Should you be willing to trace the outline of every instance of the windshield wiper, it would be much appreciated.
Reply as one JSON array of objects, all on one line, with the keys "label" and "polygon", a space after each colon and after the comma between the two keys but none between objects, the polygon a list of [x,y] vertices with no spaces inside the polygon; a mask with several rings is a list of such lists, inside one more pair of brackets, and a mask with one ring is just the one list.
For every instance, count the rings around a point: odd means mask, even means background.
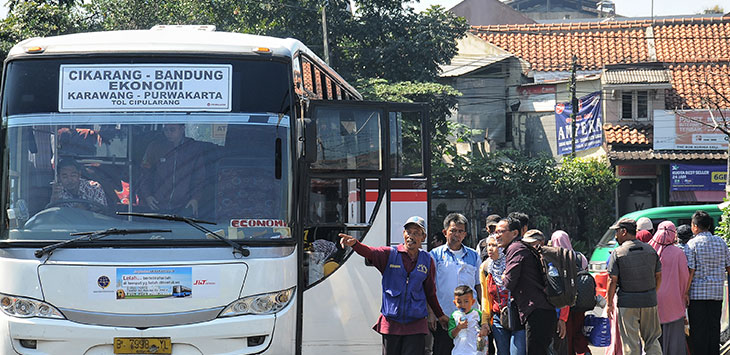
[{"label": "windshield wiper", "polygon": [[234,249],[234,255],[237,250],[241,255],[245,257],[250,255],[250,251],[229,239],[222,236],[200,225],[201,223],[206,224],[216,224],[218,223],[170,214],[150,213],[128,212],[116,212],[117,215],[123,215],[165,220],[183,222],[197,229],[202,232],[206,233],[206,236],[211,235],[229,245]]},{"label": "windshield wiper", "polygon": [[153,229],[124,229],[108,228],[110,229],[95,231],[70,233],[70,236],[79,236],[79,237],[49,245],[35,251],[34,254],[37,258],[40,258],[47,253],[49,253],[56,249],[84,240],[91,241],[103,238],[109,235],[145,234],[150,233],[162,233],[171,232],[171,230]]}]

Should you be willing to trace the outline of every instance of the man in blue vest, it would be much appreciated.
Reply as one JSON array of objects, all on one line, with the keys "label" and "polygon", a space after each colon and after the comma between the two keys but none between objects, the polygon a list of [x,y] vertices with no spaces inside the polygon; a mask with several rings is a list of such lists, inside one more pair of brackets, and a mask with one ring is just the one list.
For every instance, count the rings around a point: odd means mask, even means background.
[{"label": "man in blue vest", "polygon": [[371,247],[359,242],[356,238],[346,234],[340,234],[342,247],[349,247],[372,263],[382,274],[382,299],[381,314],[373,329],[383,336],[383,355],[423,355],[425,347],[425,336],[429,330],[427,320],[428,304],[444,327],[448,324],[448,317],[443,312],[436,297],[435,280],[435,265],[429,254],[419,249],[426,237],[425,219],[414,215],[406,220],[403,233],[404,243],[394,247]]}]

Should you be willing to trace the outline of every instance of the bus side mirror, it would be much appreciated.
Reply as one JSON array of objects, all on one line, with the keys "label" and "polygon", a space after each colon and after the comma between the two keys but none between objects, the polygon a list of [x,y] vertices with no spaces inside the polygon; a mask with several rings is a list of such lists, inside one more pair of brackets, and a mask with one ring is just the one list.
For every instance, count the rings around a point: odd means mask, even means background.
[{"label": "bus side mirror", "polygon": [[306,163],[314,163],[317,159],[317,131],[316,122],[311,119],[305,118],[301,121],[303,121],[303,128],[304,150],[302,156]]}]

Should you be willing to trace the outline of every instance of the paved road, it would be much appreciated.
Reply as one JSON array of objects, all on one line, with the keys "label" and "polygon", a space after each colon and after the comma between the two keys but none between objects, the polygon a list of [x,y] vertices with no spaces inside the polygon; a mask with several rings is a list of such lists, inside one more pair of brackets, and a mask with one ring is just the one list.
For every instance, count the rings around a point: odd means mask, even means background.
[{"label": "paved road", "polygon": [[591,351],[592,355],[604,355],[605,353],[606,348],[604,347],[602,348],[590,346],[589,347]]}]

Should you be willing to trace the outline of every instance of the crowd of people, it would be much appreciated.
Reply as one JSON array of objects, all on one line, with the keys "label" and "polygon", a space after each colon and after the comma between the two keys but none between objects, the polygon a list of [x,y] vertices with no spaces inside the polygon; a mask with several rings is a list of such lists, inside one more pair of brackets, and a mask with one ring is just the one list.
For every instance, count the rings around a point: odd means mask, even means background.
[{"label": "crowd of people", "polygon": [[[488,235],[473,249],[463,244],[468,228],[468,219],[459,213],[449,214],[443,222],[443,239],[435,238],[428,253],[420,248],[427,236],[424,218],[414,216],[404,222],[403,244],[393,247],[371,247],[346,234],[340,234],[341,243],[365,258],[381,272],[383,289],[381,314],[373,329],[383,336],[383,354],[428,354],[439,355],[456,354],[537,355],[590,354],[589,343],[583,332],[585,310],[568,306],[556,309],[547,298],[544,268],[535,250],[547,245],[573,250],[568,234],[561,230],[554,231],[549,239],[541,231],[529,228],[529,218],[525,213],[514,212],[505,217],[489,215],[486,225]],[[612,252],[607,264],[608,278],[606,313],[611,323],[611,344],[606,350],[606,355],[635,354],[719,354],[720,319],[724,283],[730,271],[730,250],[722,239],[710,233],[714,221],[705,211],[696,211],[690,224],[677,227],[670,221],[663,221],[655,230],[650,219],[621,219],[613,225],[619,246]],[[574,250],[577,269],[587,270],[587,258]],[[686,340],[684,326],[688,323],[691,330]]]},{"label": "crowd of people", "polygon": [[[730,271],[730,250],[723,239],[712,234],[713,219],[706,211],[696,211],[692,216],[691,225],[676,226],[670,221],[661,222],[655,231],[649,219],[635,221],[624,218],[611,227],[616,230],[616,238],[620,246],[613,251],[608,262],[609,283],[607,294],[608,301],[607,312],[612,321],[613,341],[605,353],[609,355],[630,354],[662,354],[675,355],[698,354],[720,354],[720,322],[724,283]],[[645,231],[653,237],[642,239],[637,237]],[[688,338],[685,330],[688,323],[689,327]]]}]

